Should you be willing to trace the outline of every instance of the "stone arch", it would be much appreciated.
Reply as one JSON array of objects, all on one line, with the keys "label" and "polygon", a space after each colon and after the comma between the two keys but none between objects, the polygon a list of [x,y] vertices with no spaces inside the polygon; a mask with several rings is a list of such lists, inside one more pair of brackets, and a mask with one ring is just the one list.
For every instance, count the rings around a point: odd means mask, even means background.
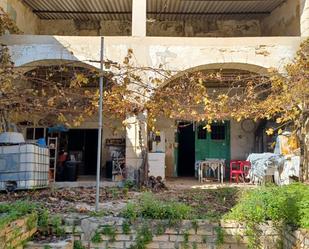
[{"label": "stone arch", "polygon": [[192,73],[200,71],[223,70],[227,69],[232,70],[238,70],[245,71],[263,76],[267,76],[269,73],[267,68],[257,65],[253,64],[239,63],[213,63],[209,64],[201,65],[195,67],[189,68],[177,73],[163,83],[160,87],[164,87],[170,83],[174,80],[182,76],[187,73]]},{"label": "stone arch", "polygon": [[20,65],[16,67],[20,72],[25,73],[32,70],[33,69],[40,66],[44,66],[49,67],[47,66],[64,65],[68,65],[74,67],[82,67],[86,69],[93,70],[99,70],[98,68],[94,66],[80,61],[74,60],[54,59],[43,59],[41,60],[37,60],[33,61]]}]

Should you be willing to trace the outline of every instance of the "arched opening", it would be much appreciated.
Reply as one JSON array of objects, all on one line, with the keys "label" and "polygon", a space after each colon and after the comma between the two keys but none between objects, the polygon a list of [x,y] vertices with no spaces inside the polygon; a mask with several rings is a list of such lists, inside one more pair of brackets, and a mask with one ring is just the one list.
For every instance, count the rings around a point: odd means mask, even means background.
[{"label": "arched opening", "polygon": [[[245,160],[251,152],[263,152],[258,149],[260,143],[269,143],[263,134],[264,127],[259,122],[255,122],[250,119],[238,122],[224,114],[216,116],[212,123],[210,128],[211,132],[204,128],[208,121],[202,118],[198,120],[190,115],[186,115],[186,112],[196,112],[199,116],[199,107],[194,108],[182,109],[183,115],[179,115],[174,113],[168,117],[158,118],[156,127],[164,136],[166,159],[166,176],[195,176],[195,162],[211,158],[224,159],[227,166],[230,160]],[[177,93],[172,92],[165,100],[169,102],[168,98],[181,98],[186,105],[190,105],[193,102],[186,99],[194,99],[195,92],[198,88],[194,88],[194,84],[202,84],[206,86],[208,95],[216,97],[223,94],[230,96],[240,94],[250,79],[261,83],[260,89],[269,88],[269,79],[267,69],[263,68],[259,66],[239,63],[216,64],[205,65],[189,69],[177,74],[160,87],[167,88],[175,86],[183,89]],[[179,106],[174,103],[175,109]],[[187,83],[191,87],[186,87]],[[261,98],[266,97],[261,94]]]},{"label": "arched opening", "polygon": [[[68,179],[64,166],[67,161],[76,162],[78,181],[93,181],[96,173],[98,130],[98,116],[96,102],[96,95],[99,85],[99,79],[100,73],[98,69],[87,64],[73,61],[59,60],[44,60],[30,63],[17,68],[23,75],[18,83],[21,87],[20,91],[30,89],[35,93],[35,97],[31,99],[31,94],[27,95],[26,101],[36,101],[31,111],[20,117],[18,124],[28,142],[35,142],[41,138],[45,138],[47,144],[54,143],[57,150],[51,151],[51,167],[57,181],[67,181]],[[105,141],[123,141],[125,134],[121,126],[122,121],[110,115],[110,113],[104,112],[102,156],[103,176],[111,176],[110,172],[105,172],[107,162],[111,160],[110,148],[113,144],[109,144]],[[104,76],[104,90],[108,90],[111,84],[106,73]],[[122,143],[120,148],[124,150]],[[29,107],[28,102],[25,108]]]}]

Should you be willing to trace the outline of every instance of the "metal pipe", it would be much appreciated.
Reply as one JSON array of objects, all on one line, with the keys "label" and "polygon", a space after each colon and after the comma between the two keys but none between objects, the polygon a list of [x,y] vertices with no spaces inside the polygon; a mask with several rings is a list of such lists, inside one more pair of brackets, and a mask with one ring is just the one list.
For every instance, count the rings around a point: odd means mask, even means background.
[{"label": "metal pipe", "polygon": [[102,116],[103,108],[103,75],[104,61],[103,63],[104,55],[104,37],[101,37],[101,42],[100,63],[100,68],[101,74],[99,82],[100,87],[99,92],[99,121],[98,126],[99,124],[98,131],[98,143],[97,158],[97,162],[96,183],[96,193],[95,212],[99,211],[99,205],[100,185],[100,179],[101,159],[101,155],[102,139],[103,119],[103,114]]}]

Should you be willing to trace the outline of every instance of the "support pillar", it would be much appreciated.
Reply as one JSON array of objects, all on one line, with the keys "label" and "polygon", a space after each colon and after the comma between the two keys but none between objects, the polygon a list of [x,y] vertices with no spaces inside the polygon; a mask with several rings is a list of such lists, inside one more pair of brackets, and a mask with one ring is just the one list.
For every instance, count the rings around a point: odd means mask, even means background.
[{"label": "support pillar", "polygon": [[146,0],[132,0],[132,36],[145,37],[146,35],[146,30],[147,2]]},{"label": "support pillar", "polygon": [[128,116],[126,120],[126,161],[127,179],[137,179],[138,175],[138,171],[142,165],[143,161],[142,154],[142,150],[146,148],[147,144],[147,127],[146,118],[147,118],[145,114],[140,114],[136,115]]},{"label": "support pillar", "polygon": [[301,0],[300,9],[300,22],[301,36],[304,37],[309,37],[309,0]]}]

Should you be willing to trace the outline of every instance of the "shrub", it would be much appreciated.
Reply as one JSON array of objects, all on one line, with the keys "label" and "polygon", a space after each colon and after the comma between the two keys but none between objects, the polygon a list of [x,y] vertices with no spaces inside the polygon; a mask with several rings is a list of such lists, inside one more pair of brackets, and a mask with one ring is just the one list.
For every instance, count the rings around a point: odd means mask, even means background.
[{"label": "shrub", "polygon": [[260,233],[259,228],[260,225],[269,221],[272,221],[275,227],[280,230],[287,225],[297,228],[309,228],[309,186],[299,183],[281,187],[275,186],[267,186],[245,192],[236,206],[232,209],[230,213],[225,216],[226,219],[233,219],[245,223],[250,240],[250,247],[255,248],[259,248],[259,237]]},{"label": "shrub", "polygon": [[122,212],[122,216],[126,218],[133,219],[139,218],[159,219],[178,220],[192,218],[194,213],[194,211],[191,207],[187,205],[182,203],[165,201],[161,201],[155,198],[153,194],[149,193],[144,193],[139,199],[137,203],[129,202]]},{"label": "shrub", "polygon": [[264,223],[268,221],[273,221],[273,222],[286,224],[295,227],[309,228],[309,216],[308,212],[309,208],[309,186],[298,183],[281,187],[273,186],[263,187],[245,192],[239,203],[238,203],[225,218],[235,219],[244,222]]},{"label": "shrub", "polygon": [[13,203],[8,203],[0,204],[0,228],[1,228],[7,224],[17,219],[22,218],[26,215],[27,215],[35,213],[38,207],[36,204],[26,201],[17,201]]}]

